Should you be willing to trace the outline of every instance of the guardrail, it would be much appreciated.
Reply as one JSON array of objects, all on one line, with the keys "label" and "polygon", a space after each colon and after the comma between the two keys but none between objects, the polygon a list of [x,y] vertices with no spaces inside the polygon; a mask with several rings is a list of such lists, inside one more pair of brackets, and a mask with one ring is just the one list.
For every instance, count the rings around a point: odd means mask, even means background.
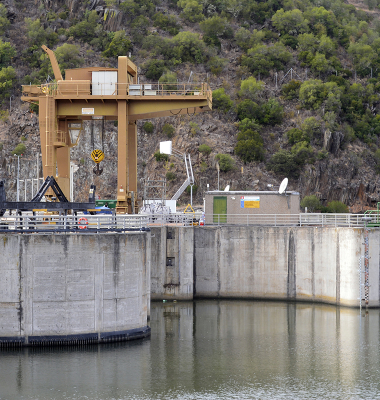
[{"label": "guardrail", "polygon": [[51,232],[55,231],[84,233],[105,232],[120,232],[138,230],[145,230],[153,226],[175,225],[180,226],[191,226],[197,223],[197,218],[192,214],[176,213],[178,214],[158,215],[113,215],[109,214],[85,215],[78,215],[76,216],[68,215],[5,215],[0,218],[0,231],[9,231],[22,233],[37,232]]},{"label": "guardrail", "polygon": [[184,82],[154,83],[95,83],[88,80],[86,81],[62,81],[44,84],[37,86],[22,85],[23,94],[34,96],[43,93],[53,96],[82,96],[80,95],[89,96],[93,95],[108,96],[122,95],[135,96],[152,96],[185,95],[212,97],[212,91],[207,83],[188,83]]},{"label": "guardrail", "polygon": [[[230,214],[225,215],[221,214],[207,215],[205,221],[206,225],[252,225],[275,226],[315,226],[354,227],[361,227],[365,226],[365,221],[363,220],[364,214],[343,214],[301,213],[299,214],[238,214],[234,215]],[[370,224],[366,221],[369,226]]]},{"label": "guardrail", "polygon": [[[82,233],[119,232],[148,229],[154,226],[194,226],[199,224],[202,213],[175,213],[171,214],[158,214],[152,215],[148,214],[136,215],[79,215],[75,216],[69,215],[5,215],[0,218],[0,231],[7,231],[23,233],[36,232],[71,232]],[[282,214],[230,215],[215,214],[206,216],[204,225],[211,226],[238,225],[265,226],[313,226],[352,227],[377,226],[364,219],[365,214],[294,214],[286,215]]]}]

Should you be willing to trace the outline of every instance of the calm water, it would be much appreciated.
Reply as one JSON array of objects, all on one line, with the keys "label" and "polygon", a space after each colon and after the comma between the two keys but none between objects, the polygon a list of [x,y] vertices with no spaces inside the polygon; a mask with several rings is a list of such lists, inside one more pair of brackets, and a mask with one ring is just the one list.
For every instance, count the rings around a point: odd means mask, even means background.
[{"label": "calm water", "polygon": [[152,335],[150,339],[138,342],[79,348],[0,351],[0,399],[198,399],[380,399],[380,310],[373,310],[361,315],[358,310],[315,305],[263,302],[229,301],[200,301],[192,303],[153,303],[151,315]]}]

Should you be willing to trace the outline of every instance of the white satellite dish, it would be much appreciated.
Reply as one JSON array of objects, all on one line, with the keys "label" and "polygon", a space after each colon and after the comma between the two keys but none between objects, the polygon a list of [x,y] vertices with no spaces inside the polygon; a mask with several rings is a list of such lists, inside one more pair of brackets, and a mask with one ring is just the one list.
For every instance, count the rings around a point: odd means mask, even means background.
[{"label": "white satellite dish", "polygon": [[230,185],[227,185],[224,190],[226,192],[228,192],[230,188]]},{"label": "white satellite dish", "polygon": [[282,194],[284,193],[287,187],[288,183],[288,178],[284,178],[280,185],[279,189],[279,193]]}]

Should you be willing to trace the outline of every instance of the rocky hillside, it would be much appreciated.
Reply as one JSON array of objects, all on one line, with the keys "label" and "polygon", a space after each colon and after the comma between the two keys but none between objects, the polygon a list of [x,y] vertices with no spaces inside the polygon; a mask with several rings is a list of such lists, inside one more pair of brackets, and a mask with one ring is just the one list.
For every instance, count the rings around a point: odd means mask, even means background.
[{"label": "rocky hillside", "polygon": [[[230,185],[231,190],[267,190],[269,184],[278,185],[285,176],[289,177],[291,189],[299,191],[302,197],[314,193],[326,204],[332,200],[343,201],[354,212],[361,212],[380,201],[378,173],[380,169],[380,118],[378,112],[380,105],[380,28],[378,0],[348,4],[340,0],[303,2],[283,0],[265,3],[252,0],[205,1],[191,0],[168,1],[156,0],[0,0],[0,179],[6,179],[8,196],[14,200],[18,159],[12,154],[20,152],[20,179],[36,178],[39,152],[38,108],[20,103],[21,85],[47,82],[53,75],[49,62],[40,47],[43,43],[54,50],[62,70],[83,66],[117,66],[117,55],[128,54],[139,67],[140,82],[207,81],[213,90],[213,112],[196,115],[177,116],[138,122],[138,170],[141,199],[147,180],[167,179],[167,198],[171,197],[186,178],[183,160],[172,157],[167,161],[158,161],[156,155],[160,141],[172,139],[175,149],[191,154],[195,176],[195,203],[202,204],[204,190],[217,188],[217,160],[221,167],[220,188]],[[116,189],[117,125],[111,122],[93,121],[87,123],[78,146],[72,150],[71,159],[78,167],[75,177],[75,200],[86,200],[90,183],[95,182],[101,198],[115,198]],[[105,151],[104,172],[99,178],[94,175],[90,153],[96,147]],[[147,197],[162,197],[157,188],[147,193]],[[184,193],[180,199],[182,204],[189,203],[189,193]],[[31,198],[31,187],[27,188],[27,198]]]}]

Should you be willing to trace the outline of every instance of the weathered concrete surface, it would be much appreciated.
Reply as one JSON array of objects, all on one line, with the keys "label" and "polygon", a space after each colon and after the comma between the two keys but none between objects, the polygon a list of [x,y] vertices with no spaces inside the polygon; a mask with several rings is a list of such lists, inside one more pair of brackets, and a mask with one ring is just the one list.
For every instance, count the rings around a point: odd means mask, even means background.
[{"label": "weathered concrete surface", "polygon": [[193,297],[193,286],[194,282],[193,275],[194,234],[195,230],[191,227],[151,227],[151,299],[172,299],[191,300]]},{"label": "weathered concrete surface", "polygon": [[[260,298],[310,300],[352,306],[359,306],[359,279],[358,268],[363,240],[363,229],[341,228],[295,227],[296,228],[231,226],[232,227],[209,227],[198,229],[195,235],[195,297],[204,297]],[[370,285],[379,287],[379,233],[373,230],[370,234],[370,244],[371,254],[378,256],[371,258]],[[371,290],[371,306],[379,306],[379,290]]]},{"label": "weathered concrete surface", "polygon": [[118,340],[116,336],[128,336],[130,332],[137,332],[147,326],[147,317],[149,300],[149,274],[150,248],[146,233],[128,234],[45,235],[39,234],[29,235],[0,234],[0,340],[23,338],[26,344],[30,343],[32,337],[36,338],[58,336],[62,338],[68,335],[77,335],[80,341],[81,335],[91,334],[91,338]]},{"label": "weathered concrete surface", "polygon": [[[353,228],[229,226],[217,227],[206,226],[193,228],[171,227],[173,237],[178,237],[178,241],[166,239],[167,228],[158,228],[152,231],[152,299],[174,298],[178,299],[191,298],[190,285],[194,279],[194,297],[283,299],[288,300],[305,300],[351,306],[359,306],[359,258],[364,255],[364,230]],[[380,307],[380,283],[379,253],[380,231],[375,229],[370,232],[370,307]],[[174,268],[166,266],[168,253],[180,261]],[[174,281],[177,286],[167,286]],[[362,293],[364,297],[364,287]]]}]

